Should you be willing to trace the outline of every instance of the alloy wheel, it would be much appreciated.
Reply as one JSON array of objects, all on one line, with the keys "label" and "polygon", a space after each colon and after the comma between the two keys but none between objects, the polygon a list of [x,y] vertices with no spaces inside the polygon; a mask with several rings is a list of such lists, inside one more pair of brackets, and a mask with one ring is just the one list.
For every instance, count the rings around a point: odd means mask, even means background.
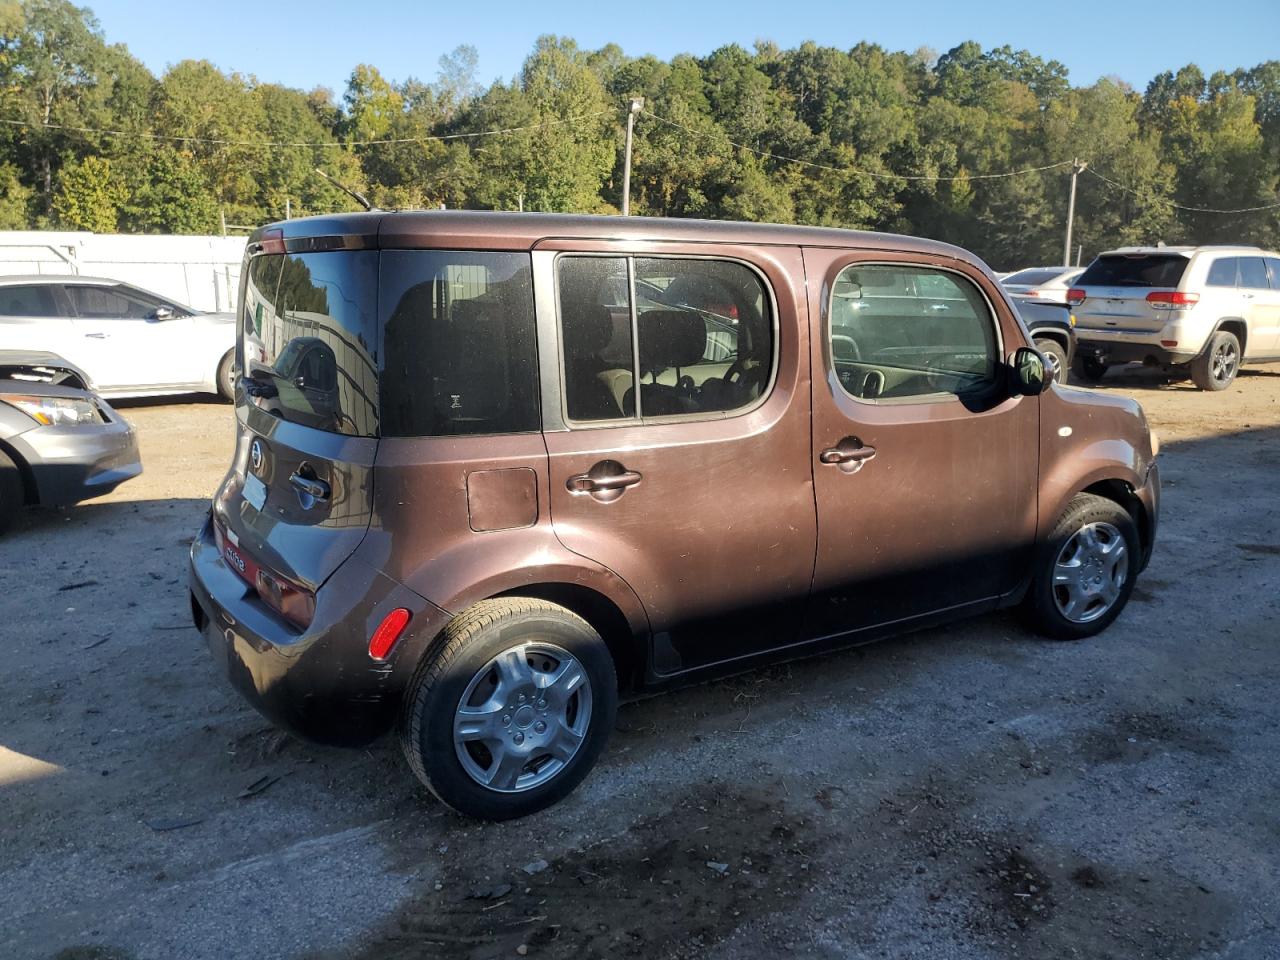
[{"label": "alloy wheel", "polygon": [[1123,535],[1114,525],[1104,522],[1086,524],[1064,543],[1056,558],[1053,576],[1053,595],[1058,611],[1067,619],[1076,623],[1088,623],[1105,615],[1115,605],[1121,594],[1129,571],[1129,552]]},{"label": "alloy wheel", "polygon": [[1238,353],[1235,345],[1229,338],[1217,345],[1213,353],[1211,361],[1211,374],[1214,380],[1221,383],[1229,382],[1235,374],[1239,359]]},{"label": "alloy wheel", "polygon": [[589,729],[592,709],[592,688],[585,669],[567,650],[549,642],[527,642],[502,651],[473,676],[455,710],[453,737],[456,754],[467,775],[485,788],[504,793],[519,793],[538,787],[558,775],[580,750]]}]

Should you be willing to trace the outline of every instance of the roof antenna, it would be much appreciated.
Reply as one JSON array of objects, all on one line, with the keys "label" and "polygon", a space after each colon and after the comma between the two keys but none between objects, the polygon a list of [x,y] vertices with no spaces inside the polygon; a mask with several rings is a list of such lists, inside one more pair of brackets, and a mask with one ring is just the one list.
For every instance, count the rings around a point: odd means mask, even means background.
[{"label": "roof antenna", "polygon": [[324,179],[351,197],[367,211],[377,210],[368,199],[360,193],[348,187],[337,180],[318,167],[313,170]]}]

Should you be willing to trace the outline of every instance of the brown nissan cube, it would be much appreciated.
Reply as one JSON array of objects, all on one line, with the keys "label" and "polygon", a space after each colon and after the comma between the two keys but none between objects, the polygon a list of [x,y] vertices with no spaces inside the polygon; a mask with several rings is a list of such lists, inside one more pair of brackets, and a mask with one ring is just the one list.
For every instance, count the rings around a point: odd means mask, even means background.
[{"label": "brown nissan cube", "polygon": [[481,819],[526,815],[564,797],[584,778],[605,747],[622,696],[1018,605],[1034,630],[1061,640],[1095,635],[1120,615],[1153,548],[1160,496],[1155,444],[1135,401],[1048,384],[1044,365],[997,280],[977,258],[951,245],[906,237],[815,228],[655,219],[446,211],[356,214],[287,221],[252,236],[241,278],[234,460],[191,551],[192,614],[217,660],[243,695],[275,723],[320,742],[359,745],[395,729],[411,769],[445,804]]}]

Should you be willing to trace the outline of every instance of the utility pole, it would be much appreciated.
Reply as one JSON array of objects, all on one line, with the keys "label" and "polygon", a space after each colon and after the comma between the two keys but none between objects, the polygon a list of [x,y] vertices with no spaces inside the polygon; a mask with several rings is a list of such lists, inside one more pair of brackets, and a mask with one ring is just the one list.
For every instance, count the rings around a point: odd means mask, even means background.
[{"label": "utility pole", "polygon": [[1087,169],[1088,164],[1077,159],[1073,159],[1068,211],[1066,227],[1063,262],[1064,266],[1071,266],[1071,251],[1073,226],[1078,176]]},{"label": "utility pole", "polygon": [[627,216],[630,211],[630,184],[634,118],[643,109],[644,99],[640,97],[632,97],[630,101],[627,117],[627,123],[624,155],[624,167],[622,197],[622,215]]}]

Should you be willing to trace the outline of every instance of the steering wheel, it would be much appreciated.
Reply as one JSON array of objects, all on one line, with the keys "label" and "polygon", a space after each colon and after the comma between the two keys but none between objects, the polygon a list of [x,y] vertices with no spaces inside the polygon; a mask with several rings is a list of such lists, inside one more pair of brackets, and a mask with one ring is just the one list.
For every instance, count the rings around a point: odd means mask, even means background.
[{"label": "steering wheel", "polygon": [[727,384],[734,384],[747,391],[756,386],[763,386],[763,376],[768,368],[764,365],[757,363],[752,366],[747,365],[752,361],[750,357],[739,357],[734,360],[722,379]]}]

